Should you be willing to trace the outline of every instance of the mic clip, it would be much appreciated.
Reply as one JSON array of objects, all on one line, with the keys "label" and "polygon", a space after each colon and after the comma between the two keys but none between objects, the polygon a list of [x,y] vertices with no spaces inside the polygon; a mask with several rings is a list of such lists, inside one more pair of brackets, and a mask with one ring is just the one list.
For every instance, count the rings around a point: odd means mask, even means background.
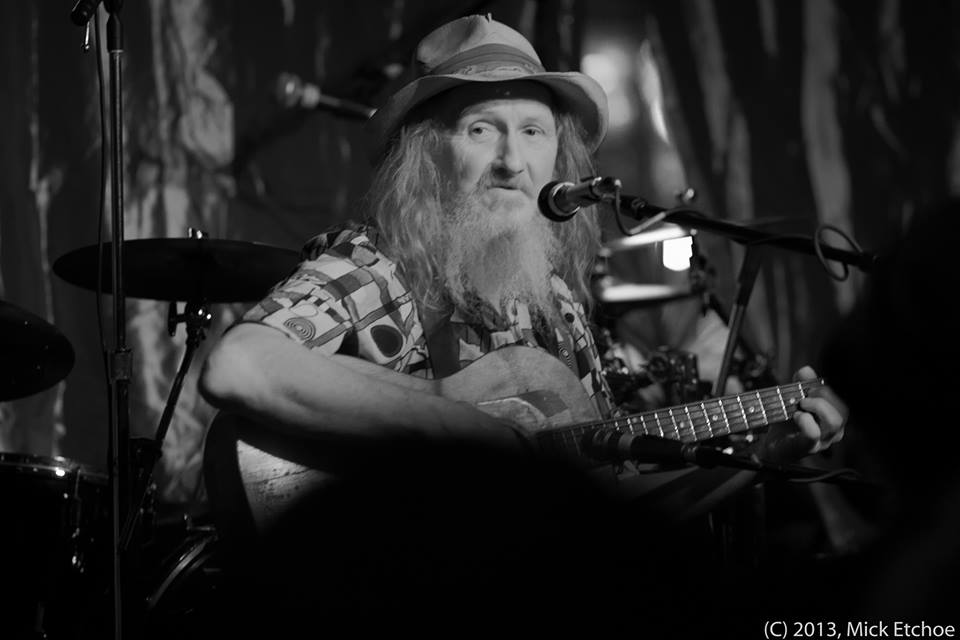
[{"label": "mic clip", "polygon": [[617,199],[622,186],[619,178],[611,177],[595,176],[582,179],[578,184],[562,181],[556,181],[549,183],[542,189],[538,199],[538,204],[541,211],[548,219],[559,222],[567,221],[580,211],[582,206],[594,204],[605,201],[613,201]]}]

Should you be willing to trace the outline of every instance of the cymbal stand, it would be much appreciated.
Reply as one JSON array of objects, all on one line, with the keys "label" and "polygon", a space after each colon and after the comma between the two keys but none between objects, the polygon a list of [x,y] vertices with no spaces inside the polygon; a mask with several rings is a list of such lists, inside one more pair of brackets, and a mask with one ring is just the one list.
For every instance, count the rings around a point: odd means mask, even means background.
[{"label": "cymbal stand", "polygon": [[139,466],[135,476],[133,486],[134,490],[132,507],[128,513],[121,536],[121,550],[126,550],[133,537],[133,533],[142,511],[156,465],[162,455],[162,444],[172,419],[185,377],[197,349],[206,336],[205,331],[211,324],[212,316],[205,302],[187,301],[183,313],[178,313],[178,302],[171,302],[168,311],[167,325],[168,333],[175,336],[177,325],[185,323],[187,332],[186,348],[179,368],[170,389],[165,407],[160,419],[155,436],[142,450],[137,458]]}]

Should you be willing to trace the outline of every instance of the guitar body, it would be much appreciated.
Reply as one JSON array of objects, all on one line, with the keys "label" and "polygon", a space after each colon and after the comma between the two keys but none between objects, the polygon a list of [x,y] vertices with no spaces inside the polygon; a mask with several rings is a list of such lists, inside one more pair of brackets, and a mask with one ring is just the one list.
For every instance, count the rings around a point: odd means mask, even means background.
[{"label": "guitar body", "polygon": [[[290,437],[241,416],[219,412],[211,425],[204,446],[204,473],[211,504],[220,522],[226,522],[225,527],[243,534],[263,531],[303,495],[337,480],[337,466],[343,466],[343,457],[355,458],[351,452],[328,453],[315,441]],[[438,389],[445,398],[471,404],[491,415],[517,424],[532,432],[572,423],[598,420],[599,416],[585,389],[573,373],[557,359],[540,350],[517,346],[490,352],[455,374],[438,381],[411,379],[410,384],[428,393]]]},{"label": "guitar body", "polygon": [[518,424],[530,432],[581,422],[597,421],[600,417],[579,379],[563,363],[543,351],[527,347],[513,346],[488,353],[458,372],[440,381],[441,395],[452,400],[466,402],[491,415]]}]

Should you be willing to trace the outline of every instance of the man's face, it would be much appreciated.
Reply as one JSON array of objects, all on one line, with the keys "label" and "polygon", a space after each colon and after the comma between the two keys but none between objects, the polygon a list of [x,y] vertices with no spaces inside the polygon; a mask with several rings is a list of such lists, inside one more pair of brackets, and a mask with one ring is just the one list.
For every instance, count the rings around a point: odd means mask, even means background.
[{"label": "man's face", "polygon": [[449,168],[455,194],[459,197],[477,197],[484,208],[494,214],[518,216],[535,215],[537,197],[542,187],[553,178],[558,146],[557,127],[550,104],[550,92],[540,84],[529,82],[515,82],[505,85],[472,84],[454,89],[440,98],[439,109],[446,127],[446,155],[444,165]]}]

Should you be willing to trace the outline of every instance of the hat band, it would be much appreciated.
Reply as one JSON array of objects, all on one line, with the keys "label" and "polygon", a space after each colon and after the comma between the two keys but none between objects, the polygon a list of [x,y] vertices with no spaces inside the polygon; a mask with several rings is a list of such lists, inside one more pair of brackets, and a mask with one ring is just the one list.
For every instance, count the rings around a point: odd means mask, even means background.
[{"label": "hat band", "polygon": [[445,75],[474,70],[478,67],[486,67],[486,70],[508,67],[519,68],[530,73],[544,73],[544,67],[536,60],[513,47],[500,44],[489,44],[473,48],[456,55],[431,70],[428,75]]}]

